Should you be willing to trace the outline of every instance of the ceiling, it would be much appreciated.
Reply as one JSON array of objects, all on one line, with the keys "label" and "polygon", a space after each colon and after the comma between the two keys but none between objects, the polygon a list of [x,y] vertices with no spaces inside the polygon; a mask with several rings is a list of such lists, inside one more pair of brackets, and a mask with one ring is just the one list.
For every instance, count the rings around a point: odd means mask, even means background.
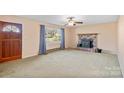
[{"label": "ceiling", "polygon": [[118,20],[119,16],[117,15],[21,15],[21,16],[32,19],[42,22],[47,23],[59,25],[63,25],[67,23],[67,17],[75,17],[75,20],[79,21],[83,21],[85,23],[82,25],[94,24],[105,23],[116,22]]}]

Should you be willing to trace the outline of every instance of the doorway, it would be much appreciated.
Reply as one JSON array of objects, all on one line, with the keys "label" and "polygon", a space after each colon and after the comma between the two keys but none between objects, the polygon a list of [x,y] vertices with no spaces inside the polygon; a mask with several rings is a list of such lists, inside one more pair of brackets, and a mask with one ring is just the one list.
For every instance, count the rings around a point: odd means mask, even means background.
[{"label": "doorway", "polygon": [[22,56],[22,24],[7,22],[0,21],[0,62],[11,61],[9,60],[20,59]]}]

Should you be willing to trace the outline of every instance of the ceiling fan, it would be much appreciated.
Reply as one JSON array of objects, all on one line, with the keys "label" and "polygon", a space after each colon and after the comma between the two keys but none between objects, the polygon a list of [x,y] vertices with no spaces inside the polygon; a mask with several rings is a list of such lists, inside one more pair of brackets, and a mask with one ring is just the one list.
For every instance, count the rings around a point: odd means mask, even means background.
[{"label": "ceiling fan", "polygon": [[76,22],[75,17],[68,17],[67,20],[67,24],[64,25],[67,26],[76,26],[78,24],[83,24],[83,22],[81,21],[77,21]]}]

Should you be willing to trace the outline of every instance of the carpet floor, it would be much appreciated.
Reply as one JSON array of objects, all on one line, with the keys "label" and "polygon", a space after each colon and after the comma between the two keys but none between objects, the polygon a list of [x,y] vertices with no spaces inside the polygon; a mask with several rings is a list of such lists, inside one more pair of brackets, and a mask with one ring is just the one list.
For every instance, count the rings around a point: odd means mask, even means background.
[{"label": "carpet floor", "polygon": [[95,53],[85,52],[77,50],[59,50],[61,51],[57,51],[49,53],[46,55],[41,55],[24,59],[17,60],[3,63],[0,63],[0,77],[10,77],[17,78],[15,77],[22,78],[27,78],[25,77],[32,78],[72,78],[121,78],[122,76],[122,75],[118,61],[118,59],[116,55],[108,54],[100,53],[102,54]]}]

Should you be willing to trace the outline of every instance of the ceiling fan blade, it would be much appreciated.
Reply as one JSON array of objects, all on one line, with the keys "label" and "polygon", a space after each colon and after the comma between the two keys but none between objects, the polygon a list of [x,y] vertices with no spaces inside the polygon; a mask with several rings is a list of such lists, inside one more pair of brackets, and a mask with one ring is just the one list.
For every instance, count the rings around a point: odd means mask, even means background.
[{"label": "ceiling fan blade", "polygon": [[74,22],[77,24],[83,24],[83,22]]}]

